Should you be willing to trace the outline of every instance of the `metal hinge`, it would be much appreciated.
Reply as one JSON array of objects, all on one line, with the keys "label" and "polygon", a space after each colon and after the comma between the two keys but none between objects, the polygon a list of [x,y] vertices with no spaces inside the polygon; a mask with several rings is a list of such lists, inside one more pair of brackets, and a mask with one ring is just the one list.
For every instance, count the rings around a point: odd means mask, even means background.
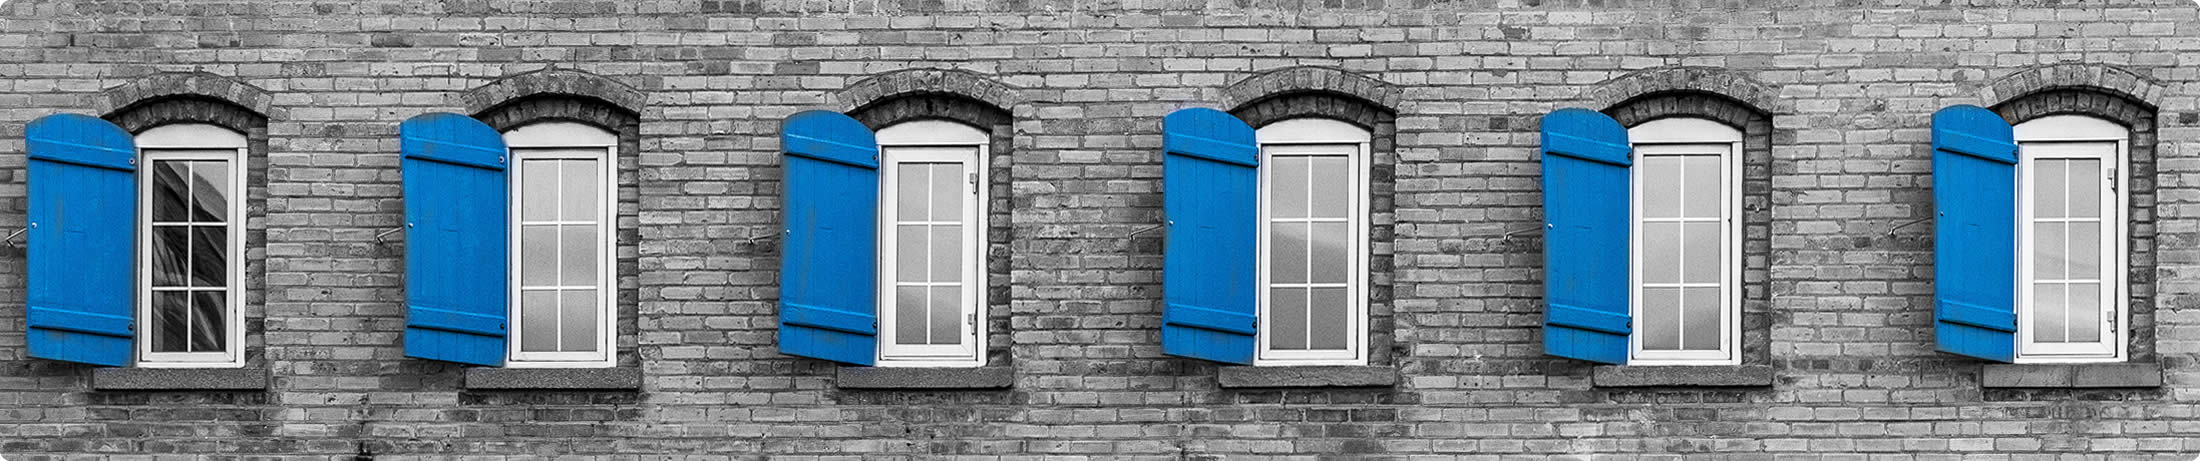
[{"label": "metal hinge", "polygon": [[2116,168],[2110,168],[2106,169],[2108,185],[2111,191],[2118,191],[2118,177]]},{"label": "metal hinge", "polygon": [[979,188],[978,176],[976,172],[968,173],[968,181],[971,186],[970,190],[973,195],[977,195]]}]

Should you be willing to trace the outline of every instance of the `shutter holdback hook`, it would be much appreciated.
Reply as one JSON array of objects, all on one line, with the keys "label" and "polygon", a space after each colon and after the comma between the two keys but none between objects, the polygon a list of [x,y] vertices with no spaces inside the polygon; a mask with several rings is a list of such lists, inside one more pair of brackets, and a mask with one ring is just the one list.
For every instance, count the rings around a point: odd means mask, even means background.
[{"label": "shutter holdback hook", "polygon": [[408,224],[404,226],[391,228],[380,232],[375,235],[374,238],[377,243],[388,243],[386,237],[390,235],[401,231],[412,225],[408,223]]},{"label": "shutter holdback hook", "polygon": [[1931,220],[1935,217],[1933,216],[1928,216],[1923,218],[1919,218],[1902,223],[1890,228],[1886,233],[1887,237],[1891,238],[1895,236],[1897,231],[1904,228]]},{"label": "shutter holdback hook", "polygon": [[1145,233],[1163,228],[1171,223],[1165,223],[1163,224],[1158,224],[1149,226],[1135,230],[1126,236],[1125,238],[1135,239],[1140,235]]},{"label": "shutter holdback hook", "polygon": [[24,247],[24,243],[18,243],[16,239],[26,233],[28,229],[36,226],[33,224],[26,227],[20,228],[6,236],[4,240],[0,240],[4,242],[8,246],[20,249]]}]

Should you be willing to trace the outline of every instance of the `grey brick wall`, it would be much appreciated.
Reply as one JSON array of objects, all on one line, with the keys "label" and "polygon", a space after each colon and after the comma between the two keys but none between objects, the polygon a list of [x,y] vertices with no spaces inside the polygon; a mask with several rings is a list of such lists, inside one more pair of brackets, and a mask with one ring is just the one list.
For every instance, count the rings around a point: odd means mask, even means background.
[{"label": "grey brick wall", "polygon": [[[23,225],[23,124],[58,111],[146,121],[194,103],[222,121],[255,114],[252,225],[259,293],[248,308],[252,365],[274,377],[267,391],[94,391],[88,368],[23,357],[21,251],[0,249],[0,455],[12,460],[172,454],[276,459],[545,457],[826,458],[1543,458],[1641,453],[1736,458],[2189,458],[2200,453],[2200,316],[2200,169],[2200,49],[2200,8],[2187,0],[1773,1],[1532,0],[1202,1],[1164,0],[354,0],[350,1],[12,0],[0,6],[0,228]],[[1160,116],[1197,105],[1257,119],[1294,111],[1368,120],[1387,154],[1382,276],[1378,364],[1399,370],[1394,388],[1219,388],[1214,365],[1159,354],[1160,238],[1132,232],[1160,222]],[[402,242],[376,243],[374,234],[401,221],[395,131],[402,119],[435,110],[511,119],[548,114],[616,126],[627,146],[620,162],[621,364],[641,368],[640,390],[466,390],[460,367],[402,358]],[[1536,130],[1540,114],[1567,105],[1654,117],[1653,99],[1692,92],[1748,108],[1751,214],[1751,361],[1774,368],[1771,387],[1595,387],[1589,365],[1540,355],[1541,246],[1540,221]],[[963,119],[995,133],[990,364],[1014,369],[1014,387],[990,390],[839,389],[834,365],[775,353],[779,118],[810,107],[852,111],[871,123],[919,116]],[[1930,225],[1897,226],[1930,215],[1928,115],[1951,103],[1993,107],[2012,119],[2084,109],[2136,126],[2133,213],[2134,360],[2162,367],[2164,387],[2063,389],[1982,387],[1980,362],[1932,351]]]}]

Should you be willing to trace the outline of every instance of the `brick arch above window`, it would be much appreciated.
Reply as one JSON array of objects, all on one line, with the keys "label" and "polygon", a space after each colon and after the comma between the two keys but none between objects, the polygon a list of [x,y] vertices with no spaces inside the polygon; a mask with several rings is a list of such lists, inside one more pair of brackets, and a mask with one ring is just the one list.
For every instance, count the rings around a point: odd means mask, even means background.
[{"label": "brick arch above window", "polygon": [[853,114],[884,103],[928,95],[951,95],[988,106],[1004,115],[1026,100],[1018,89],[974,72],[954,69],[923,68],[891,71],[854,82],[842,90],[831,95],[832,105],[842,111]]},{"label": "brick arch above window", "polygon": [[1632,72],[1606,81],[1591,88],[1585,95],[1590,107],[1614,108],[1628,102],[1664,93],[1695,92],[1715,94],[1739,103],[1753,111],[1768,114],[1786,110],[1776,86],[1745,73],[1719,68],[1689,66],[1656,68]]},{"label": "brick arch above window", "polygon": [[263,120],[271,114],[272,97],[267,91],[254,85],[220,75],[204,72],[168,72],[145,76],[103,91],[93,103],[93,110],[103,114],[117,114],[148,103],[174,99],[203,99],[221,102],[245,111]]},{"label": "brick arch above window", "polygon": [[[1222,89],[1222,103],[1236,113],[1269,99],[1305,93],[1323,93],[1340,96],[1344,99],[1357,99],[1363,104],[1379,108],[1383,111],[1394,113],[1403,99],[1402,90],[1396,85],[1370,77],[1334,68],[1310,66],[1298,66],[1271,70],[1241,80]],[[1370,129],[1373,125],[1362,124]]]},{"label": "brick arch above window", "polygon": [[633,87],[596,74],[576,70],[551,68],[509,76],[466,91],[460,96],[467,110],[478,114],[487,113],[504,105],[543,96],[561,96],[574,99],[591,99],[607,109],[614,109],[637,115],[645,108],[646,94]]},{"label": "brick arch above window", "polygon": [[2066,89],[2096,92],[2114,96],[2152,111],[2154,106],[2149,101],[2158,100],[2165,90],[2163,84],[2132,70],[2107,64],[2083,63],[2057,63],[2024,68],[1988,81],[1977,89],[1983,105],[1997,107],[2004,106],[2036,94],[2056,90]]}]

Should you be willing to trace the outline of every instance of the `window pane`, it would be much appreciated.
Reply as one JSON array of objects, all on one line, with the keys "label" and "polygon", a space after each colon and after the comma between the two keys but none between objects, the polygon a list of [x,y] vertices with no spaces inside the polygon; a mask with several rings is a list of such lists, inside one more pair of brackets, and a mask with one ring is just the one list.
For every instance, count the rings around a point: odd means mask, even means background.
[{"label": "window pane", "polygon": [[1275,218],[1297,218],[1307,216],[1308,198],[1307,170],[1308,160],[1304,157],[1277,156],[1270,159],[1269,185],[1268,196],[1270,217]]},{"label": "window pane", "polygon": [[961,287],[953,285],[930,287],[930,344],[951,345],[960,344],[962,332],[962,312]]},{"label": "window pane", "polygon": [[2067,198],[2068,216],[2075,217],[2101,217],[2103,188],[2102,181],[2101,161],[2090,159],[2065,160],[2067,172],[2068,190]]},{"label": "window pane", "polygon": [[561,273],[560,278],[562,286],[593,286],[597,284],[598,257],[597,225],[562,225],[562,240],[559,245],[561,253],[558,263]]},{"label": "window pane", "polygon": [[189,175],[187,162],[179,161],[154,161],[149,171],[151,175],[151,214],[154,222],[185,222],[187,217],[187,206],[185,200],[188,185],[184,178]]},{"label": "window pane", "polygon": [[558,242],[556,226],[546,225],[528,225],[521,228],[521,258],[520,262],[521,282],[522,286],[550,286],[556,283]]},{"label": "window pane", "polygon": [[2066,337],[2064,333],[2065,301],[2063,284],[2058,283],[2042,283],[2034,285],[2033,324],[2032,331],[2036,342],[2064,342]]},{"label": "window pane", "polygon": [[914,345],[927,344],[927,332],[928,310],[926,304],[926,287],[895,287],[896,335],[895,344]]},{"label": "window pane", "polygon": [[1683,252],[1681,231],[1683,223],[1663,222],[1648,222],[1641,225],[1643,233],[1641,244],[1641,280],[1646,283],[1674,283],[1680,281]]},{"label": "window pane", "polygon": [[895,262],[896,275],[896,282],[929,282],[928,273],[927,248],[929,226],[920,224],[910,225],[896,225],[896,254],[891,255]]},{"label": "window pane", "polygon": [[1310,214],[1316,217],[1341,218],[1349,216],[1352,196],[1350,191],[1355,171],[1349,164],[1349,158],[1341,156],[1323,156],[1311,158],[1311,199]]},{"label": "window pane", "polygon": [[2067,286],[2069,320],[2067,324],[2068,340],[2072,342],[2098,342],[2101,338],[2101,317],[2103,310],[2101,304],[2101,285],[2097,283],[2075,283]]},{"label": "window pane", "polygon": [[152,305],[151,311],[153,318],[151,337],[153,342],[151,350],[155,352],[188,352],[188,296],[186,292],[174,291],[159,291],[151,293]]},{"label": "window pane", "polygon": [[1720,157],[1708,155],[1692,155],[1683,157],[1686,180],[1684,198],[1686,216],[1704,218],[1721,217],[1723,200],[1722,183],[1723,168]]},{"label": "window pane", "polygon": [[932,227],[929,245],[930,249],[930,282],[957,282],[961,280],[962,262],[962,225],[941,225]]},{"label": "window pane", "polygon": [[226,294],[221,291],[192,291],[191,296],[192,309],[191,319],[192,325],[190,337],[192,352],[217,352],[226,350]]},{"label": "window pane", "polygon": [[561,351],[592,352],[597,350],[598,311],[596,290],[568,290],[559,292],[561,316]]},{"label": "window pane", "polygon": [[2063,225],[2067,233],[2067,244],[2069,262],[2067,276],[2072,279],[2101,279],[2100,271],[2102,256],[2101,224],[2097,222],[2074,222]]},{"label": "window pane", "polygon": [[1683,304],[1683,347],[1688,350],[1719,350],[1720,344],[1722,314],[1720,294],[1721,289],[1714,287],[1692,287],[1684,289]]},{"label": "window pane", "polygon": [[2038,280],[2060,280],[2065,278],[2065,269],[2068,265],[2066,246],[2068,242],[2065,235],[2066,223],[2035,223],[2034,228],[2034,278]]},{"label": "window pane", "polygon": [[1270,259],[1270,275],[1272,283],[1306,283],[1307,243],[1308,223],[1277,222],[1271,224]]},{"label": "window pane", "polygon": [[1635,322],[1644,328],[1638,332],[1644,334],[1641,347],[1645,350],[1675,350],[1680,348],[1679,330],[1680,326],[1680,288],[1643,288],[1642,293],[1642,318]]},{"label": "window pane", "polygon": [[152,264],[152,286],[161,287],[185,286],[186,261],[189,254],[189,239],[190,231],[188,226],[153,226],[152,231],[151,254]]},{"label": "window pane", "polygon": [[521,163],[521,187],[519,192],[521,196],[522,221],[548,221],[557,219],[556,213],[559,188],[558,181],[558,160],[526,160]]},{"label": "window pane", "polygon": [[194,236],[191,245],[192,286],[203,287],[220,287],[227,286],[227,227],[220,225],[211,226],[190,226]]},{"label": "window pane", "polygon": [[1685,261],[1681,263],[1684,274],[1684,280],[1689,283],[1721,283],[1723,247],[1721,240],[1723,229],[1722,222],[1690,222],[1681,224],[1684,230],[1683,249]]},{"label": "window pane", "polygon": [[521,350],[528,352],[552,352],[557,350],[558,314],[556,292],[547,290],[530,290],[521,292]]},{"label": "window pane", "polygon": [[1312,283],[1345,283],[1351,271],[1350,243],[1352,240],[1347,223],[1313,223],[1311,226],[1312,234],[1309,242],[1312,246],[1311,259],[1307,262],[1311,267]]},{"label": "window pane", "polygon": [[932,165],[931,194],[931,219],[938,221],[961,221],[963,212],[963,201],[967,195],[962,187],[966,183],[964,165],[957,163],[940,163]]},{"label": "window pane", "polygon": [[597,206],[598,196],[602,193],[598,188],[600,170],[596,160],[568,160],[562,162],[563,172],[561,183],[562,194],[559,199],[562,211],[560,219],[568,221],[580,221],[593,222],[598,220]]},{"label": "window pane", "polygon": [[897,184],[894,191],[895,195],[893,199],[896,205],[896,220],[903,222],[916,222],[929,220],[930,215],[927,211],[928,199],[928,192],[930,188],[929,170],[924,164],[912,163],[901,163],[895,165],[895,171]]},{"label": "window pane", "polygon": [[1312,288],[1311,301],[1308,306],[1309,324],[1308,349],[1319,350],[1342,350],[1347,348],[1352,324],[1348,316],[1352,310],[1347,289],[1340,287]]},{"label": "window pane", "polygon": [[2041,218],[2065,217],[2065,200],[2067,192],[2067,160],[2038,160],[2033,167],[2034,195],[2034,216]]},{"label": "window pane", "polygon": [[1305,332],[1307,325],[1307,288],[1274,288],[1270,290],[1269,305],[1269,314],[1273,317],[1269,323],[1268,334],[1271,350],[1304,350],[1307,343]]},{"label": "window pane", "polygon": [[196,175],[191,186],[193,215],[193,220],[201,222],[224,222],[227,220],[229,174],[226,161],[194,161],[190,170]]},{"label": "window pane", "polygon": [[1674,156],[1640,156],[1638,166],[1644,169],[1639,179],[1642,192],[1641,201],[1642,216],[1651,218],[1672,217],[1682,217],[1682,199],[1684,173],[1681,158]]}]

